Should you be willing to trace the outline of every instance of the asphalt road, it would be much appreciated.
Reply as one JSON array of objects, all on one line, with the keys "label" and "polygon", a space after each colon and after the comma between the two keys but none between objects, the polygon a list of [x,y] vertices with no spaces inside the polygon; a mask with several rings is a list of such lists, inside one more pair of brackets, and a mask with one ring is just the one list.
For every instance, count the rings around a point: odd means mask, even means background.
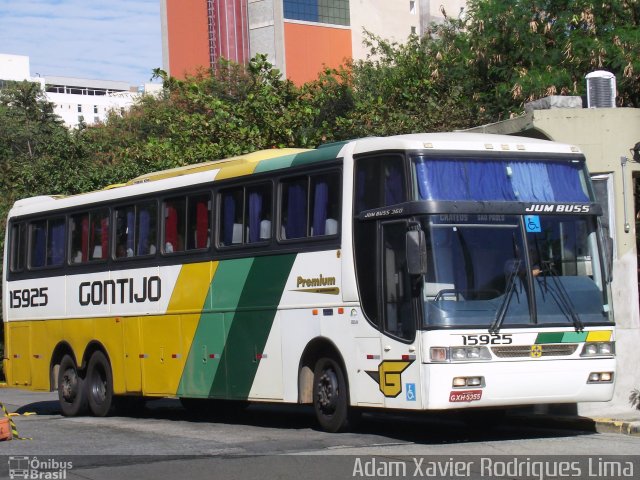
[{"label": "asphalt road", "polygon": [[[515,475],[495,475],[510,472],[481,467],[483,459],[501,458],[504,462],[522,459],[525,467],[535,460],[582,461],[585,467],[574,465],[573,473],[580,471],[582,479],[601,472],[602,457],[608,461],[610,455],[633,455],[621,458],[617,478],[627,478],[621,466],[632,460],[632,477],[640,473],[640,437],[554,428],[547,423],[544,428],[530,423],[508,418],[504,424],[491,429],[470,427],[455,417],[432,415],[367,414],[356,431],[342,434],[328,434],[317,429],[311,408],[295,406],[253,405],[239,412],[218,412],[205,418],[187,412],[177,400],[150,401],[142,412],[126,416],[65,418],[59,414],[55,394],[39,394],[4,388],[0,392],[0,399],[10,411],[33,412],[37,415],[13,417],[20,435],[33,439],[0,443],[0,478],[9,476],[8,466],[17,466],[16,459],[43,462],[38,468],[46,473],[63,472],[65,478],[101,479],[126,478],[144,479],[181,478],[254,478],[261,479],[280,478],[329,479],[358,477],[373,473],[374,477],[411,478],[418,476],[436,478],[539,478],[534,472],[520,469]],[[444,463],[439,476],[427,475],[430,471],[418,468],[421,457]],[[457,456],[465,456],[473,468],[456,472],[445,470]],[[393,462],[404,462],[406,471],[397,470],[401,466]],[[372,458],[379,459],[379,464],[367,464]],[[392,462],[391,467],[385,466],[384,459]]]}]

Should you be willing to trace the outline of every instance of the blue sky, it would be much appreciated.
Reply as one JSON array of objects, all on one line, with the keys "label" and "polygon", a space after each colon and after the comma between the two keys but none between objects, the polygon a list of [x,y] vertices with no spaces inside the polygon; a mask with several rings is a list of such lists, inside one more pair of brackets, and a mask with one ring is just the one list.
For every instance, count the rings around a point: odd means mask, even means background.
[{"label": "blue sky", "polygon": [[124,81],[136,86],[150,80],[153,68],[162,67],[162,56],[160,14],[160,0],[0,0],[0,53],[30,56],[31,76],[38,74],[44,77],[48,75]]}]

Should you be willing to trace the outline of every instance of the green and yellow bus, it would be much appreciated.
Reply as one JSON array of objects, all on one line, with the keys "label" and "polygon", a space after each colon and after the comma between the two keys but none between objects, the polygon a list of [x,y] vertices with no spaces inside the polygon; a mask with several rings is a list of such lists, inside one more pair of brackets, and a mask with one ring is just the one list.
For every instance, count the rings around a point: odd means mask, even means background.
[{"label": "green and yellow bus", "polygon": [[320,426],[329,431],[345,430],[361,408],[419,410],[498,408],[525,404],[606,401],[612,398],[615,374],[615,338],[606,243],[583,155],[573,146],[526,138],[460,133],[442,133],[361,139],[325,145],[313,150],[268,150],[142,176],[122,186],[70,197],[44,196],[17,201],[9,214],[4,258],[3,311],[6,345],[4,368],[10,385],[44,391],[57,390],[63,415],[107,415],[115,402],[126,398],[175,397],[188,401],[206,399],[313,404]]}]

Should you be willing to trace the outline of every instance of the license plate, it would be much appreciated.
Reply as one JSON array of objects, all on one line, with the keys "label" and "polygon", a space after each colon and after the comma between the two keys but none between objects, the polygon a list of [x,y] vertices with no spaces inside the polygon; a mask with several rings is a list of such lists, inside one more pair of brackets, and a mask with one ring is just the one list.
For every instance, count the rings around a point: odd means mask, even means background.
[{"label": "license plate", "polygon": [[468,402],[477,401],[481,399],[482,395],[482,390],[467,390],[463,391],[453,391],[450,393],[449,402]]}]

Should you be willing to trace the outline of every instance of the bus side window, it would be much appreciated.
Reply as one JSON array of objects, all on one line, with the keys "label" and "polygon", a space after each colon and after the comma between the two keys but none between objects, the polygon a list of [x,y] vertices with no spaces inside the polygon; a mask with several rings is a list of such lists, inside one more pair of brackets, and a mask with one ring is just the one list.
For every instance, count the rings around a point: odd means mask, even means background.
[{"label": "bus side window", "polygon": [[404,156],[388,154],[380,156],[358,159],[356,164],[355,185],[356,192],[355,197],[355,214],[362,211],[401,203],[407,200],[405,175],[404,170]]},{"label": "bus side window", "polygon": [[66,222],[64,217],[49,220],[35,221],[30,224],[30,267],[34,268],[38,268],[46,266],[58,266],[63,264],[65,256],[65,242]]},{"label": "bus side window", "polygon": [[10,269],[13,272],[23,271],[25,266],[26,250],[27,243],[26,232],[26,223],[20,223],[12,225],[10,242],[11,246]]},{"label": "bus side window", "polygon": [[267,241],[271,236],[272,184],[259,184],[246,187],[237,187],[221,191],[221,245],[225,246],[232,245],[247,244]]}]

